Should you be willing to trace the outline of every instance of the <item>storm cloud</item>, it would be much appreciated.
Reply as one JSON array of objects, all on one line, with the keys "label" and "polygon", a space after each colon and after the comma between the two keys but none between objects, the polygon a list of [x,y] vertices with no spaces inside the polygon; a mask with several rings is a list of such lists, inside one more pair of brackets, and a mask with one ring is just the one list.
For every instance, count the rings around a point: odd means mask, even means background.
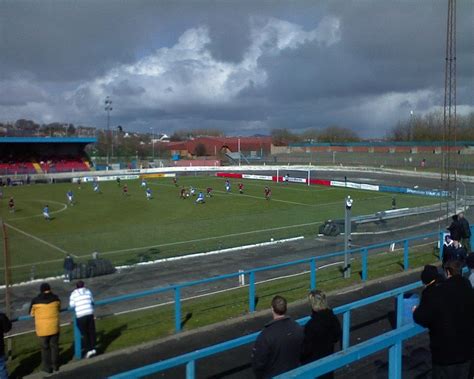
[{"label": "storm cloud", "polygon": [[[179,128],[202,127],[220,128],[231,134],[268,133],[271,128],[282,127],[298,130],[335,124],[355,130],[365,137],[380,137],[399,120],[407,119],[412,108],[419,115],[438,109],[443,103],[445,38],[447,3],[443,1],[347,1],[337,0],[317,2],[184,1],[166,2],[144,1],[49,1],[35,2],[20,0],[13,2],[2,2],[0,16],[0,87],[0,111],[4,122],[28,117],[40,122],[61,121],[102,127],[105,123],[104,98],[109,95],[113,101],[112,122],[130,129],[147,131],[151,127],[168,134]],[[472,42],[474,5],[471,1],[458,2],[457,33],[458,108],[460,112],[473,112],[474,48]]]}]

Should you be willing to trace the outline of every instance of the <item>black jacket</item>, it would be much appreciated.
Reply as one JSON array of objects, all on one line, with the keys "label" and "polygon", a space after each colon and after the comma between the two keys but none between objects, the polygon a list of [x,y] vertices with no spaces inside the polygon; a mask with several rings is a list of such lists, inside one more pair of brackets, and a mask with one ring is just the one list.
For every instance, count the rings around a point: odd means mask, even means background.
[{"label": "black jacket", "polygon": [[468,280],[460,276],[454,276],[435,286],[430,286],[423,292],[420,303],[413,314],[415,322],[429,329],[430,339],[430,346],[433,364],[442,365],[448,365],[465,362],[471,359],[474,333],[474,292]]},{"label": "black jacket", "polygon": [[63,266],[65,270],[72,271],[74,268],[74,261],[72,257],[67,257],[64,259],[64,263]]},{"label": "black jacket", "polygon": [[460,241],[463,235],[463,229],[461,223],[460,224],[459,220],[453,220],[451,224],[447,229],[450,233],[451,238],[454,240]]},{"label": "black jacket", "polygon": [[305,326],[304,331],[304,339],[301,358],[301,363],[304,364],[311,362],[334,353],[334,344],[341,339],[342,333],[340,322],[331,309],[327,309],[312,313],[311,318]]},{"label": "black jacket", "polygon": [[457,248],[452,244],[448,246],[444,246],[443,251],[443,265],[447,262],[451,260],[457,260],[463,263],[464,264],[466,260],[467,256],[467,253],[465,248],[461,246],[457,247]]},{"label": "black jacket", "polygon": [[12,327],[11,321],[8,318],[4,313],[0,313],[0,356],[4,356],[5,355],[4,344],[4,333],[6,333],[10,331]]},{"label": "black jacket", "polygon": [[270,378],[300,366],[300,356],[303,339],[303,328],[289,317],[286,317],[272,321],[266,325],[258,337],[253,348],[252,355],[252,367],[257,378]]}]

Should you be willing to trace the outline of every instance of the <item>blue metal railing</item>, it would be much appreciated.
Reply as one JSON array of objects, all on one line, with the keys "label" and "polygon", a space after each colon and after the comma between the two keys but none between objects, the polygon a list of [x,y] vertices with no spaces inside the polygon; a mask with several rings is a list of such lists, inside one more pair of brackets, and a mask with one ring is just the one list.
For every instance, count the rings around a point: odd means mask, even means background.
[{"label": "blue metal railing", "polygon": [[[232,278],[236,278],[242,275],[248,276],[248,308],[250,312],[255,312],[256,308],[256,274],[262,272],[274,270],[304,264],[309,264],[310,276],[310,290],[315,289],[317,285],[317,262],[323,261],[345,255],[344,251],[313,257],[274,265],[261,267],[244,271],[227,274],[209,278],[166,286],[96,301],[95,306],[100,306],[123,301],[141,298],[147,296],[170,292],[174,293],[174,316],[175,332],[180,332],[182,328],[181,321],[181,307],[182,299],[181,297],[182,289],[195,286]],[[440,245],[440,260],[442,259],[443,249],[442,233],[434,232],[408,238],[389,241],[349,250],[349,254],[352,256],[360,254],[362,259],[362,266],[361,279],[365,282],[368,278],[368,254],[370,250],[375,250],[389,246],[394,243],[397,244],[403,243],[404,248],[403,253],[404,271],[408,270],[409,266],[409,249],[411,241],[435,237],[438,236]],[[75,345],[74,350],[76,359],[80,359],[82,350],[80,334],[74,318],[74,327]],[[14,321],[30,320],[32,316],[20,316]],[[471,240],[472,245],[474,246],[474,226],[470,228],[473,233]],[[64,311],[73,311],[70,309],[65,309]]]},{"label": "blue metal railing", "polygon": [[[251,343],[255,341],[260,332],[256,332],[249,335],[244,336],[178,356],[115,375],[110,377],[112,379],[137,378],[153,374],[186,364],[186,378],[191,379],[195,377],[195,370],[196,360],[211,356],[232,349]],[[350,348],[350,316],[352,311],[379,301],[394,297],[397,297],[396,317],[397,327],[402,326],[403,316],[403,295],[408,292],[418,289],[422,287],[422,283],[420,281],[407,285],[337,307],[333,309],[334,313],[343,315],[343,325],[342,350],[345,351]],[[300,325],[304,325],[309,321],[310,317],[308,316],[297,320]]]},{"label": "blue metal railing", "polygon": [[383,334],[344,350],[275,377],[279,379],[296,378],[314,378],[333,371],[337,369],[388,348],[389,352],[388,370],[390,379],[401,379],[402,375],[402,345],[403,341],[416,336],[427,330],[413,323],[399,327],[392,331]]}]

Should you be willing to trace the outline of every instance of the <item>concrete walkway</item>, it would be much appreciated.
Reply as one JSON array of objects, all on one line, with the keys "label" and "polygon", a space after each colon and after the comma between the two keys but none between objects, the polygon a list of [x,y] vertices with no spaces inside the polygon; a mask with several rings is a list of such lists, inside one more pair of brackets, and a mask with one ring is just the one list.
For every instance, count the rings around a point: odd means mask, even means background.
[{"label": "concrete walkway", "polygon": [[[61,378],[101,378],[152,363],[257,331],[271,318],[270,311],[263,311],[207,327],[183,333],[128,349],[101,355],[88,360],[70,363],[61,367],[59,372],[48,377]],[[351,317],[351,344],[356,344],[392,329],[394,321],[395,299],[382,301],[352,312]],[[253,376],[250,365],[251,344],[208,358],[197,361],[196,368],[197,378],[248,378]],[[332,292],[328,294],[330,305],[334,307],[411,283],[419,279],[420,270],[414,270],[407,273],[398,274],[382,280],[376,280],[346,289]],[[404,378],[422,378],[430,369],[430,358],[427,335],[405,342],[404,354],[411,357],[404,360]],[[386,362],[387,353],[382,353],[336,372],[336,377],[387,377]],[[305,300],[289,305],[289,314],[296,319],[308,315],[309,308]],[[150,377],[184,378],[184,366]],[[40,378],[44,377],[40,372],[26,378]]]}]

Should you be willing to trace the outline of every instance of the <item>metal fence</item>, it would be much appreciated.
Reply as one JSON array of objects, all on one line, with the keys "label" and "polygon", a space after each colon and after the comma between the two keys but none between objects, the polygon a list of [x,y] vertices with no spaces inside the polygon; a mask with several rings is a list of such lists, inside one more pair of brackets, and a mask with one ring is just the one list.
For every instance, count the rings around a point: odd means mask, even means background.
[{"label": "metal fence", "polygon": [[[108,377],[112,379],[139,378],[167,370],[182,365],[186,365],[186,378],[191,379],[195,378],[195,368],[197,360],[230,350],[253,342],[255,341],[260,332],[257,332],[246,336],[234,339],[202,349],[125,372]],[[357,354],[349,354],[353,349],[357,351],[365,346],[371,340],[357,345],[349,351],[350,331],[351,322],[350,317],[351,311],[377,302],[383,300],[395,297],[397,299],[396,316],[397,328],[401,328],[403,321],[403,298],[405,293],[418,289],[422,287],[422,283],[419,281],[414,283],[388,291],[347,304],[337,307],[333,309],[334,313],[343,315],[343,322],[342,353],[348,352],[348,356],[352,359],[350,362],[357,360]],[[333,370],[338,367],[342,367],[345,363],[340,363],[343,359],[347,359],[345,354],[342,359],[335,361],[341,365],[336,367],[332,364],[322,365],[322,368],[316,367],[317,375],[310,376],[309,373],[313,374],[312,365],[307,371],[297,372],[296,377],[313,377]],[[304,325],[309,321],[310,316],[296,320],[300,325]],[[377,339],[374,346],[370,345],[372,352],[375,348],[382,350],[386,346],[380,347]],[[398,350],[393,355],[401,354],[401,342],[395,340],[394,344],[398,344]],[[400,338],[408,338],[404,334],[396,335]],[[424,329],[417,327],[417,331],[421,332]],[[286,373],[280,378],[287,378]],[[402,329],[396,329],[405,331],[406,327]],[[299,369],[303,370],[305,366]],[[401,365],[401,361],[397,363]]]},{"label": "metal fence", "polygon": [[325,374],[369,356],[383,350],[388,349],[389,353],[388,368],[388,378],[393,379],[402,379],[402,342],[427,331],[424,328],[412,323],[400,327],[394,330],[368,340],[348,349],[334,354],[303,366],[289,372],[276,376],[275,379],[300,378],[318,377]]},{"label": "metal fence", "polygon": [[[317,286],[317,270],[318,263],[330,259],[343,256],[348,252],[352,259],[356,256],[360,256],[362,265],[361,279],[364,283],[367,279],[369,270],[368,263],[368,257],[370,250],[376,253],[382,248],[395,244],[403,244],[403,267],[405,271],[409,269],[409,253],[410,243],[416,240],[439,237],[440,254],[438,258],[442,259],[443,249],[442,233],[434,232],[403,239],[388,241],[346,251],[337,252],[275,265],[260,267],[244,271],[236,272],[200,280],[181,283],[134,293],[124,295],[96,301],[95,306],[97,307],[119,302],[142,298],[147,296],[170,292],[174,294],[174,316],[175,332],[180,332],[182,328],[182,290],[186,288],[233,278],[238,278],[244,275],[248,281],[248,307],[250,312],[255,312],[256,308],[256,279],[258,274],[267,271],[277,270],[282,268],[305,264],[309,266],[310,280],[309,289],[315,289]],[[80,359],[82,350],[80,333],[75,319],[73,316],[74,332],[74,355],[76,359]],[[21,316],[13,321],[31,320],[31,316]],[[343,340],[344,347],[348,347],[348,336],[347,331]],[[346,312],[343,316],[347,323],[350,319],[350,312]],[[62,312],[71,312],[71,309],[63,309]],[[472,239],[474,243],[474,232]],[[470,229],[474,231],[474,226]]]}]

